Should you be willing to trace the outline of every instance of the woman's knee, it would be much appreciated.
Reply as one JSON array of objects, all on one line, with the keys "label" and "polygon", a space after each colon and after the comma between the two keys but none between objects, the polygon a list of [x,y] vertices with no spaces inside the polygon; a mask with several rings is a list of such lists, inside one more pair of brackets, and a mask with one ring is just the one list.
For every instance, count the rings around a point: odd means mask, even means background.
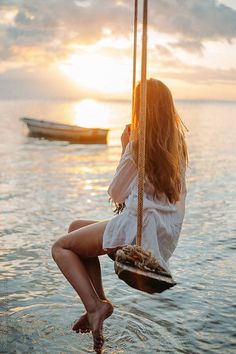
[{"label": "woman's knee", "polygon": [[52,245],[51,249],[51,253],[52,257],[56,263],[56,261],[58,253],[58,247],[56,243],[56,242]]},{"label": "woman's knee", "polygon": [[52,258],[53,258],[56,263],[59,257],[62,252],[63,248],[63,245],[60,238],[59,240],[55,241],[51,248],[51,252]]},{"label": "woman's knee", "polygon": [[82,227],[81,224],[80,220],[76,220],[74,221],[70,224],[68,229],[68,233],[72,232]]}]

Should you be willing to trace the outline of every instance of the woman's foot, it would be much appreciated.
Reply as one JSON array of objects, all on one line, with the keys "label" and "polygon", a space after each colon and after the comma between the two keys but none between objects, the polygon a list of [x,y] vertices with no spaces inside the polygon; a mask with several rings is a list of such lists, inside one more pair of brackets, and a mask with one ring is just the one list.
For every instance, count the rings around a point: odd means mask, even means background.
[{"label": "woman's foot", "polygon": [[[76,320],[72,328],[72,330],[76,332],[77,333],[87,333],[91,332],[91,328],[89,324],[88,319],[87,312],[86,312],[77,320]],[[110,303],[110,301],[104,296],[104,297],[100,299],[103,301],[105,301]]]},{"label": "woman's foot", "polygon": [[111,303],[107,301],[101,301],[100,305],[97,307],[96,311],[91,313],[87,313],[88,322],[92,331],[93,338],[94,344],[94,351],[100,354],[104,343],[103,330],[103,324],[104,320],[110,316],[112,316],[111,315],[113,311],[113,307]]}]

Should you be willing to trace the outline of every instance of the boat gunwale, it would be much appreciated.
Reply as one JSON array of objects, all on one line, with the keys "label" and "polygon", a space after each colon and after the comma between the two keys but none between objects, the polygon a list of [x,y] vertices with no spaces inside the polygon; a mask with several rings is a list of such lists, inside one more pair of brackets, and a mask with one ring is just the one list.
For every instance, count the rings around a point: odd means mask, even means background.
[{"label": "boat gunwale", "polygon": [[94,128],[82,127],[74,125],[60,123],[52,122],[53,121],[40,120],[33,118],[26,117],[22,117],[21,120],[28,125],[32,126],[33,127],[41,127],[46,129],[62,131],[64,130],[69,133],[70,131],[73,132],[93,131],[94,132],[99,131],[103,131],[107,133],[108,133],[110,129],[106,128]]}]

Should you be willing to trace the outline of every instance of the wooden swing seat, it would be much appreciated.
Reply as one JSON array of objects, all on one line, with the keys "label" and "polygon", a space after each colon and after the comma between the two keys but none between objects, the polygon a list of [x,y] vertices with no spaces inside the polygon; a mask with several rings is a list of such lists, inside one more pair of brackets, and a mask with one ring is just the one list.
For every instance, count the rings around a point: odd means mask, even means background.
[{"label": "wooden swing seat", "polygon": [[160,293],[176,285],[176,283],[171,276],[171,275],[165,272],[161,272],[157,273],[145,270],[145,271],[121,262],[115,261],[114,265],[115,271],[119,278],[126,282],[130,286],[138,290],[143,291],[149,293]]},{"label": "wooden swing seat", "polygon": [[[124,281],[128,285],[138,290],[143,291],[149,293],[160,293],[176,285],[176,283],[170,274],[157,264],[150,252],[145,251],[141,248],[137,246],[126,246],[121,249],[122,252],[117,251],[108,255],[114,262],[114,268],[116,273],[120,279]],[[150,264],[154,261],[156,263],[151,270],[148,266],[148,262]]]}]

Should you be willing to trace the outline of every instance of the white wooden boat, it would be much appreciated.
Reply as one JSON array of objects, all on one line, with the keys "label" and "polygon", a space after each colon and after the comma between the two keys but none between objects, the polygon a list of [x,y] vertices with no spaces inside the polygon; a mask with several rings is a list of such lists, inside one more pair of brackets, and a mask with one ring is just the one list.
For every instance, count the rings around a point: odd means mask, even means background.
[{"label": "white wooden boat", "polygon": [[74,143],[93,144],[107,144],[107,137],[109,129],[93,128],[87,128],[81,127],[74,125],[63,124],[57,123],[50,121],[41,120],[32,118],[22,117],[21,119],[28,127],[30,136],[38,137],[42,137],[55,140],[62,140],[69,141]]}]

